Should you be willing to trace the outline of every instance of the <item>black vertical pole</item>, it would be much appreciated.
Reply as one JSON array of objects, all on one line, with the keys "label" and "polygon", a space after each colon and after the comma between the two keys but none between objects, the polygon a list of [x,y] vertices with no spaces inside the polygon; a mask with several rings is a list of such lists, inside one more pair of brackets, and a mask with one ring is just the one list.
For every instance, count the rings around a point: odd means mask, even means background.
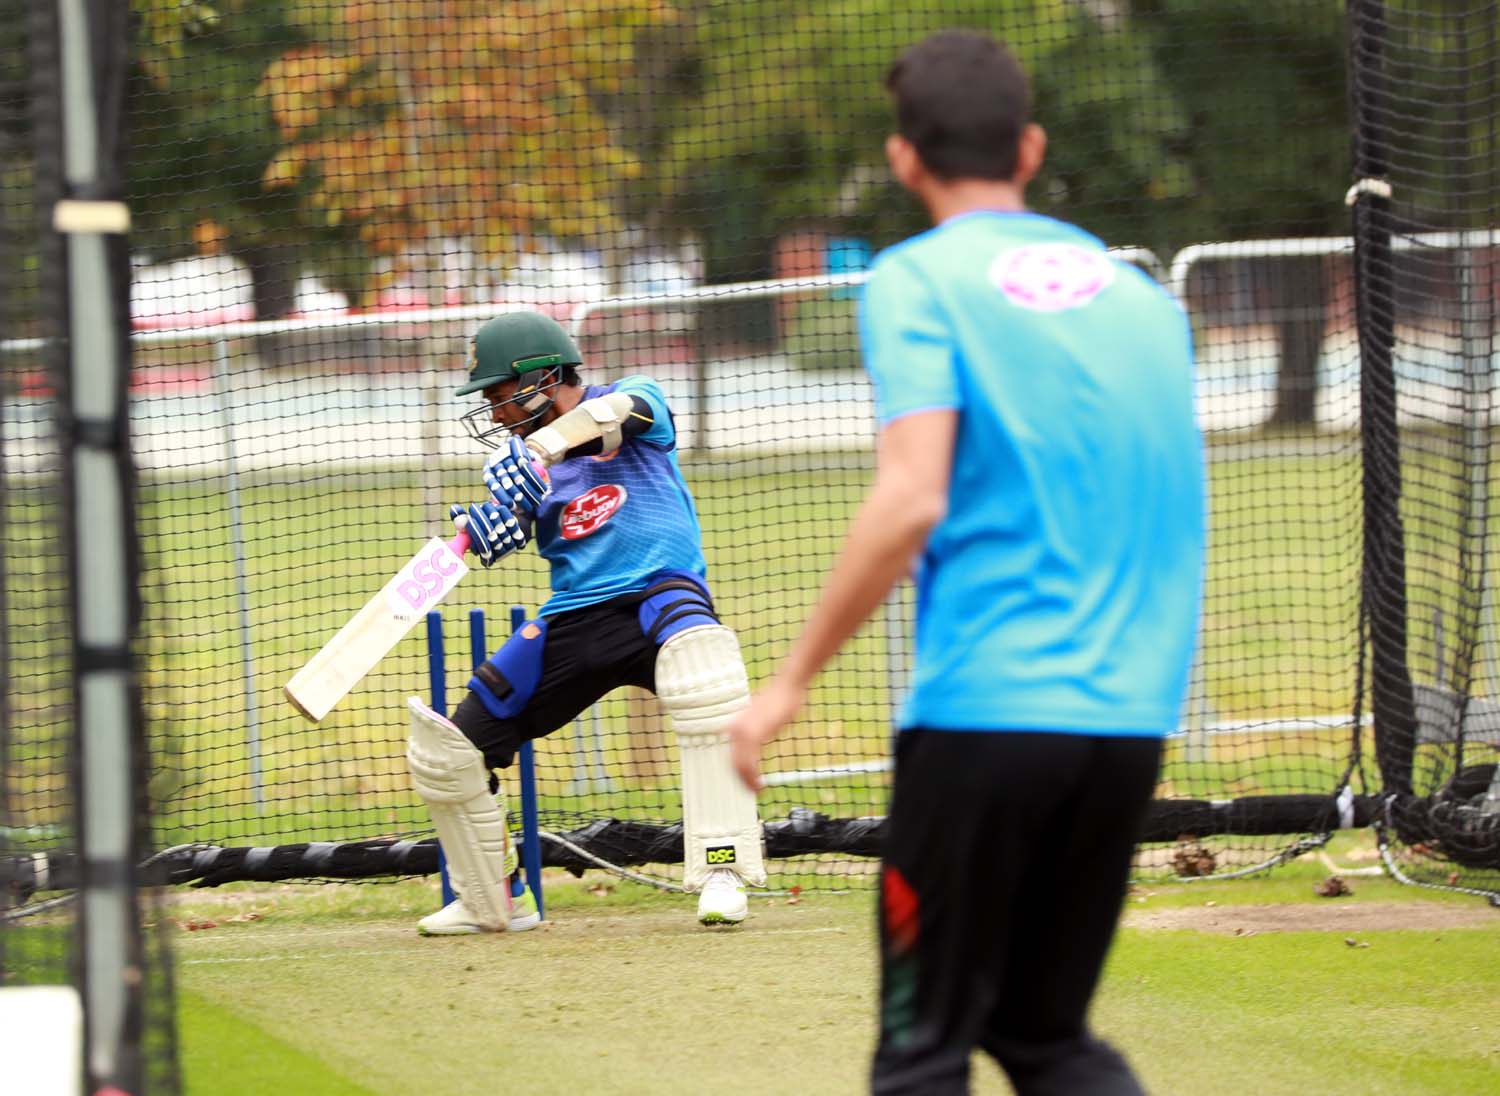
[{"label": "black vertical pole", "polygon": [[1390,163],[1388,90],[1385,83],[1384,52],[1387,30],[1383,0],[1349,0],[1351,106],[1354,172],[1357,190],[1352,192],[1356,307],[1361,363],[1360,411],[1364,493],[1362,603],[1369,632],[1372,704],[1377,762],[1386,794],[1411,795],[1416,725],[1413,690],[1407,658],[1407,600],[1404,534],[1400,509],[1402,478],[1393,348],[1395,300],[1391,242],[1392,220],[1388,174]]},{"label": "black vertical pole", "polygon": [[127,212],[124,202],[121,142],[129,6],[110,0],[56,0],[62,81],[63,196],[51,209],[51,227],[64,242],[67,295],[64,299],[66,368],[58,386],[66,482],[60,524],[67,534],[58,547],[70,560],[74,680],[74,790],[80,856],[79,977],[85,1016],[84,1070],[89,1092],[141,1093],[144,1080],[142,1044],[146,974],[135,872],[146,836],[142,831],[142,722],[132,650],[139,619],[133,504],[134,488],[127,420],[129,354]]}]

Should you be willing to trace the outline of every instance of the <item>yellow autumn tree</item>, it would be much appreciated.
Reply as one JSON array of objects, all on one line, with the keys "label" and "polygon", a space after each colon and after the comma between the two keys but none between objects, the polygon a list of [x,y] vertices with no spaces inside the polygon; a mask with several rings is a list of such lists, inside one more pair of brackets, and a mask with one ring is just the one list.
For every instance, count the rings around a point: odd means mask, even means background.
[{"label": "yellow autumn tree", "polygon": [[675,18],[672,4],[659,0],[326,0],[300,10],[314,43],[289,50],[268,67],[259,87],[285,144],[261,177],[265,189],[298,188],[304,202],[328,225],[354,226],[372,253],[390,260],[386,278],[399,278],[446,239],[463,239],[474,252],[503,269],[517,249],[538,236],[594,240],[620,229],[617,196],[641,166],[613,137],[595,103],[631,76],[634,43],[642,28]]}]

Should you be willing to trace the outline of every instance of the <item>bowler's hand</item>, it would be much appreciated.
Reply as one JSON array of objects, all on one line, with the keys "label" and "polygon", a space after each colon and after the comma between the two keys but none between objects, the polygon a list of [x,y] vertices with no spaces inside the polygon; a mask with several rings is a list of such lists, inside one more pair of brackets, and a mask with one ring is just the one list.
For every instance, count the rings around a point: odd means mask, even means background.
[{"label": "bowler's hand", "polygon": [[754,695],[749,706],[736,717],[728,729],[732,763],[741,780],[753,791],[758,792],[764,787],[760,772],[760,762],[764,746],[775,738],[795,716],[805,698],[805,690],[774,677],[767,685]]}]

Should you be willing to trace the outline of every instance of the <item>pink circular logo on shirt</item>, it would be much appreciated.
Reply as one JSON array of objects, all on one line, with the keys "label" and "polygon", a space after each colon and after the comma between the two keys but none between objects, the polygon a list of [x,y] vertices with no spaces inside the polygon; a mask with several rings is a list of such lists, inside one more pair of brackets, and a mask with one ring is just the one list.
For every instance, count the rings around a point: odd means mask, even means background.
[{"label": "pink circular logo on shirt", "polygon": [[1084,306],[1113,281],[1116,271],[1104,253],[1067,243],[1048,243],[1020,247],[1004,252],[995,259],[989,270],[989,278],[1014,305],[1034,311],[1055,312]]}]

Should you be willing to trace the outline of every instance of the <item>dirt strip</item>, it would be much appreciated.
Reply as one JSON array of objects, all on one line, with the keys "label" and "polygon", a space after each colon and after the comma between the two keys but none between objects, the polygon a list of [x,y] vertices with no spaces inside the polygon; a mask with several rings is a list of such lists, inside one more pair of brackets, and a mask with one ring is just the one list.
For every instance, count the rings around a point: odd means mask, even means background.
[{"label": "dirt strip", "polygon": [[1179,907],[1159,909],[1127,908],[1122,924],[1133,929],[1188,930],[1236,935],[1267,932],[1316,931],[1362,932],[1405,929],[1426,931],[1500,926],[1500,910],[1489,906],[1483,899],[1475,898],[1472,905],[1431,902],[1351,902],[1333,898],[1323,903],[1305,903],[1274,905],[1224,905]]}]

